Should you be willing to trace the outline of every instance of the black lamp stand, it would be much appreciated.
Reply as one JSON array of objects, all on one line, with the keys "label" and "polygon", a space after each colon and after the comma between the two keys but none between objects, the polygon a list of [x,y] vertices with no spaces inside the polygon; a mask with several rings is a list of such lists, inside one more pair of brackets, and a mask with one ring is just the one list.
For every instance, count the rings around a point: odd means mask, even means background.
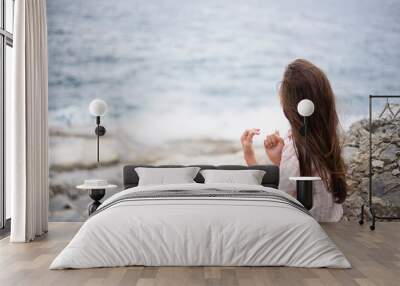
[{"label": "black lamp stand", "polygon": [[[310,180],[306,179],[302,180],[301,177],[296,180],[297,200],[301,202],[304,206],[306,209],[310,210],[313,206],[313,180]],[[307,162],[308,158],[307,149],[307,133],[308,117],[304,116],[304,124],[300,132],[305,138],[305,147],[304,151],[305,153],[304,158]]]},{"label": "black lamp stand", "polygon": [[99,165],[99,159],[100,137],[101,136],[105,135],[106,131],[105,127],[101,126],[100,123],[100,116],[96,116],[96,123],[97,127],[95,129],[95,133],[97,136],[97,162]]}]

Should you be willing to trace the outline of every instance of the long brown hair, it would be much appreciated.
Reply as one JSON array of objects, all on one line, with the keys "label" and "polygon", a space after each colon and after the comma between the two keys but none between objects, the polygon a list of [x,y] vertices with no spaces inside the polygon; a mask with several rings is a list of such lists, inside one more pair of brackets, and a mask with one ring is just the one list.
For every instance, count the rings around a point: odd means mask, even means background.
[{"label": "long brown hair", "polygon": [[[332,192],[333,198],[336,203],[342,203],[345,201],[348,187],[346,183],[345,176],[346,168],[341,153],[341,146],[339,136],[339,122],[335,104],[335,98],[328,79],[322,70],[310,62],[302,59],[297,59],[288,65],[284,73],[283,79],[280,89],[280,97],[284,113],[291,125],[293,142],[299,162],[301,176],[311,176],[315,171],[322,178],[328,191]],[[297,105],[303,99],[309,99],[315,104],[315,112],[309,117],[307,127],[307,142],[301,131],[304,124],[303,119],[297,112]],[[307,159],[306,161],[305,157],[307,151]],[[304,150],[307,143],[307,150]]]}]

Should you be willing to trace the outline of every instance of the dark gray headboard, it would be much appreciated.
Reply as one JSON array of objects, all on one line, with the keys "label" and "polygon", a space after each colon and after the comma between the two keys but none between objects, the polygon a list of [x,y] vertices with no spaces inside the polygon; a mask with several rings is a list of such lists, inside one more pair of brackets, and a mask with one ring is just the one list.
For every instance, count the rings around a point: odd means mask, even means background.
[{"label": "dark gray headboard", "polygon": [[[263,170],[267,173],[263,176],[262,185],[267,187],[278,188],[279,182],[279,169],[277,166],[269,165],[262,165],[248,166],[250,167],[239,165],[221,165],[217,166],[209,165],[189,165],[199,167],[202,169],[210,169],[233,170],[252,169]],[[134,169],[137,167],[147,167],[152,168],[156,167],[161,168],[169,168],[186,167],[182,165],[162,165],[158,166],[142,165],[126,165],[123,169],[123,181],[124,189],[134,187],[138,185],[139,177]],[[194,178],[197,183],[204,183],[204,179],[200,173]]]}]

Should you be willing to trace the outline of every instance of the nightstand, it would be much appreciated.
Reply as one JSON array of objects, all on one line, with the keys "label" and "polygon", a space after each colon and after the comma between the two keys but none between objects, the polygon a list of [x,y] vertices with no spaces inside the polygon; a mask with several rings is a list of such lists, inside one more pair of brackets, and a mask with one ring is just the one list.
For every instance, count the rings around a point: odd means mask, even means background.
[{"label": "nightstand", "polygon": [[106,180],[85,180],[85,184],[76,186],[78,189],[87,190],[89,191],[89,197],[94,201],[88,206],[88,210],[89,216],[94,212],[97,210],[97,209],[101,204],[100,200],[103,198],[107,189],[112,189],[118,187],[115,185],[109,184],[108,185]]},{"label": "nightstand", "polygon": [[290,177],[289,179],[293,181],[296,181],[297,200],[302,203],[304,207],[308,210],[310,210],[313,206],[313,182],[315,181],[319,181],[322,179],[319,177],[307,177],[303,176],[303,177],[299,176],[301,177]]}]

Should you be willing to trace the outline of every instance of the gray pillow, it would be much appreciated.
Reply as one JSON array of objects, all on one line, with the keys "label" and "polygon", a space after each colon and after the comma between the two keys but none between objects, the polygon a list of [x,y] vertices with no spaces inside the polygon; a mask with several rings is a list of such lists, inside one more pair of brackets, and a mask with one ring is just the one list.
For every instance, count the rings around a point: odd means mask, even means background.
[{"label": "gray pillow", "polygon": [[264,176],[267,172],[260,170],[203,170],[200,172],[205,179],[205,183],[229,183],[240,184],[257,185],[261,185]]},{"label": "gray pillow", "polygon": [[137,173],[139,178],[138,186],[154,185],[177,184],[191,183],[195,183],[194,179],[201,168],[197,167],[193,167],[171,168],[154,168],[138,167],[134,169]]}]

